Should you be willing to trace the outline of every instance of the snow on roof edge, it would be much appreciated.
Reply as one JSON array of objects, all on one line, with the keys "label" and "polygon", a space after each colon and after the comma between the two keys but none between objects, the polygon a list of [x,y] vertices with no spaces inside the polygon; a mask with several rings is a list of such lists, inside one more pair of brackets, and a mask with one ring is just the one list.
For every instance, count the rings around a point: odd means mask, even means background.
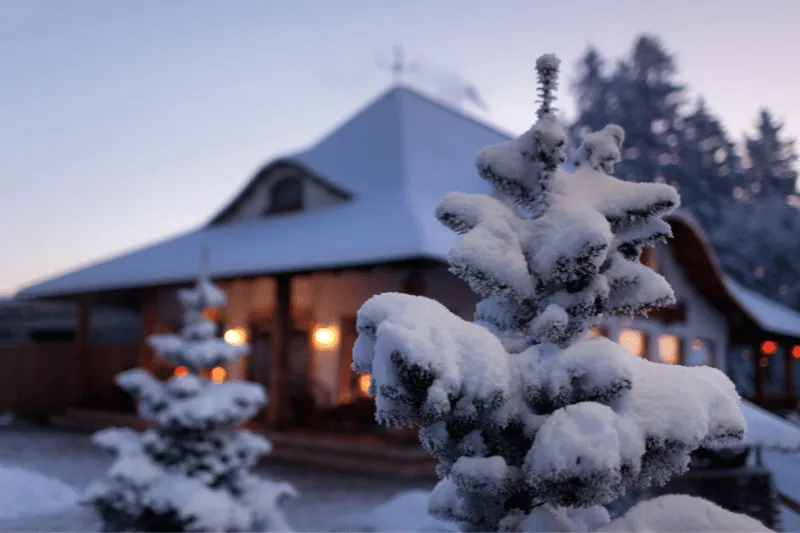
[{"label": "snow on roof edge", "polygon": [[800,337],[800,313],[788,307],[765,296],[744,287],[727,275],[724,278],[725,285],[733,298],[748,314],[757,324],[765,330],[775,333],[796,337]]}]

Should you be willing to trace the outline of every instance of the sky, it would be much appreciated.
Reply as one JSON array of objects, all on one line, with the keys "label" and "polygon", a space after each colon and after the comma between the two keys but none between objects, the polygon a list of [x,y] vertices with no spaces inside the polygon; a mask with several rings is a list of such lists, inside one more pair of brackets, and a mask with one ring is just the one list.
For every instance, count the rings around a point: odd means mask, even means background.
[{"label": "sky", "polygon": [[[611,60],[625,55],[640,32],[658,35],[677,59],[680,80],[702,95],[735,137],[752,130],[758,108],[766,105],[785,121],[787,134],[800,136],[800,63],[799,0],[671,0],[662,2],[635,0],[383,0],[215,0],[0,0],[0,295],[10,295],[23,286],[197,227],[227,202],[260,167],[273,157],[307,147],[392,84],[391,74],[383,67],[396,43],[403,46],[407,58],[442,78],[470,80],[490,107],[476,115],[511,133],[522,133],[534,119],[535,58],[550,51],[561,57],[566,80],[573,76],[578,57],[592,43]],[[418,75],[407,82],[429,92],[439,90],[432,75]],[[573,110],[567,82],[561,85],[559,105],[567,115]]]}]

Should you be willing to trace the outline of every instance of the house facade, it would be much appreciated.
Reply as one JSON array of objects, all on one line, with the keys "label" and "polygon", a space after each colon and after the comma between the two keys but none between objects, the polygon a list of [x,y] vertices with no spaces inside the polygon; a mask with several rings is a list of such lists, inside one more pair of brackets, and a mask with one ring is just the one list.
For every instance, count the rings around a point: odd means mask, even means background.
[{"label": "house facade", "polygon": [[[474,156],[484,146],[508,140],[507,135],[404,87],[393,87],[308,149],[268,163],[207,223],[193,231],[23,289],[19,298],[68,300],[79,305],[77,334],[72,342],[74,363],[69,401],[77,403],[92,390],[103,390],[112,411],[113,373],[93,373],[89,359],[105,357],[88,335],[98,308],[112,306],[134,310],[141,316],[139,340],[134,354],[119,355],[126,363],[106,365],[115,372],[134,362],[165,378],[177,371],[152,354],[144,341],[149,334],[176,331],[181,325],[176,291],[194,281],[203,251],[210,252],[209,274],[229,295],[227,308],[206,310],[228,342],[251,344],[250,354],[234,366],[216,371],[218,379],[249,379],[266,385],[271,402],[257,420],[271,429],[313,425],[313,413],[356,404],[366,396],[366,382],[350,370],[351,350],[356,337],[355,318],[359,307],[373,294],[391,291],[423,295],[434,298],[465,319],[471,319],[477,299],[464,283],[447,271],[446,257],[454,236],[434,219],[435,205],[446,192],[488,193],[474,168]],[[756,402],[778,408],[795,404],[800,373],[791,374],[800,352],[800,315],[771,302],[754,305],[751,295],[725,278],[704,238],[691,219],[678,213],[669,219],[676,238],[645,253],[641,260],[661,272],[674,287],[679,303],[643,318],[608,320],[592,334],[607,335],[638,355],[668,364],[713,365],[736,377],[739,388]],[[784,313],[776,322],[770,313]]]}]

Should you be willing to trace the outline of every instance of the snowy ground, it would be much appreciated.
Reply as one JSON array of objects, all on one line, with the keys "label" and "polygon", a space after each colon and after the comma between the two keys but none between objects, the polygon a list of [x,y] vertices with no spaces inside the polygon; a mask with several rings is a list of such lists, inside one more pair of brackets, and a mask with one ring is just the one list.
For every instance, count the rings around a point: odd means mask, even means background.
[{"label": "snowy ground", "polygon": [[[14,478],[19,480],[19,490],[10,485],[3,488],[14,497],[0,502],[0,531],[99,531],[99,525],[93,513],[72,503],[74,494],[83,490],[91,481],[104,473],[111,459],[90,443],[87,435],[53,429],[22,426],[0,427],[0,474],[8,475],[8,468],[14,469]],[[445,531],[453,529],[424,516],[426,493],[414,489],[431,489],[431,484],[404,482],[392,479],[357,476],[275,464],[262,469],[262,475],[292,482],[302,495],[290,503],[285,508],[289,523],[298,531]],[[765,459],[774,471],[776,484],[782,491],[793,496],[800,493],[800,455],[780,455],[765,453]],[[783,515],[785,531],[800,531],[800,517],[787,510]],[[58,480],[40,484],[44,487],[31,492],[24,490],[38,479],[29,477],[38,474]],[[409,490],[387,508],[384,504],[399,492]],[[33,514],[37,507],[41,512]]]},{"label": "snowy ground", "polygon": [[[338,473],[323,472],[313,469],[280,465],[270,465],[260,473],[268,477],[274,477],[293,483],[302,496],[286,505],[286,515],[291,525],[298,531],[325,531],[355,529],[371,529],[371,511],[400,491],[418,488],[431,489],[431,485],[398,481],[394,479],[369,478]],[[101,476],[109,465],[112,458],[95,448],[85,434],[43,428],[13,426],[0,428],[0,467],[20,468],[59,480],[80,492],[94,479]],[[22,516],[0,519],[0,531],[97,531],[98,526],[92,512],[70,505],[66,510],[43,516]],[[60,494],[55,497],[65,499]]]}]

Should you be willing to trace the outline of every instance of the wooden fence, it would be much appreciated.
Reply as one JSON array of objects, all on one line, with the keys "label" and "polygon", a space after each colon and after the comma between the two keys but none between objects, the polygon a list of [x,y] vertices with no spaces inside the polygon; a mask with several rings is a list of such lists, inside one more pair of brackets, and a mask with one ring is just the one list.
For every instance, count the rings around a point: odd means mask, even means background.
[{"label": "wooden fence", "polygon": [[134,406],[127,396],[114,382],[114,377],[118,372],[137,366],[137,347],[120,345],[90,344],[85,360],[79,362],[75,355],[75,346],[71,343],[48,343],[44,344],[30,344],[8,347],[0,347],[0,413],[12,413],[21,417],[44,418],[53,414],[62,414],[70,404],[113,411],[129,411]]}]

